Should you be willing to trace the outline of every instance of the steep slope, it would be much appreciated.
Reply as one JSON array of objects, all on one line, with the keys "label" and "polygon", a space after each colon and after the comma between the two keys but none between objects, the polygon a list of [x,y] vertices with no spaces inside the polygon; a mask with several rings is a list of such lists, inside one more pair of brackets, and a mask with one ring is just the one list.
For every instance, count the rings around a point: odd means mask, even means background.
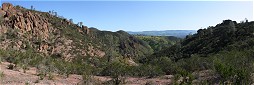
[{"label": "steep slope", "polygon": [[167,74],[172,74],[180,76],[184,79],[187,81],[182,81],[178,84],[182,83],[189,84],[222,84],[220,83],[229,84],[235,84],[239,85],[248,84],[252,84],[254,80],[253,81],[253,77],[254,69],[253,71],[254,55],[254,22],[250,22],[246,21],[240,23],[230,20],[224,20],[223,22],[215,26],[211,26],[205,29],[200,29],[197,33],[192,35],[188,35],[183,41],[159,52],[157,52],[150,56],[144,58],[140,60],[141,63],[154,65],[160,68]]},{"label": "steep slope", "polygon": [[153,36],[139,35],[135,35],[136,38],[137,36],[137,38],[142,40],[146,42],[150,45],[154,52],[158,52],[171,46],[175,44],[180,42],[181,39],[173,36]]},{"label": "steep slope", "polygon": [[223,22],[215,26],[211,26],[205,29],[201,29],[197,31],[197,33],[192,35],[188,35],[180,44],[177,44],[156,54],[155,52],[155,55],[162,56],[171,56],[171,58],[177,60],[183,58],[191,57],[193,55],[197,54],[202,56],[206,56],[210,54],[215,54],[221,51],[226,50],[231,50],[236,49],[241,50],[245,49],[252,48],[253,36],[254,31],[253,26],[254,28],[254,22],[236,23],[235,21],[229,20],[224,20]]},{"label": "steep slope", "polygon": [[83,57],[87,56],[94,57],[92,56],[99,57],[118,57],[122,56],[123,57],[134,58],[152,53],[151,47],[142,41],[136,38],[123,31],[113,32],[100,31],[94,28],[89,28],[83,25],[77,25],[66,19],[61,17],[61,18],[56,15],[52,13],[35,11],[36,10],[31,10],[18,6],[14,6],[8,3],[3,3],[0,12],[1,16],[0,21],[1,19],[1,31],[0,36],[1,34],[1,40],[0,45],[2,50],[10,50],[25,51],[28,49],[32,49],[44,56],[49,56],[58,57],[62,58],[66,60],[71,60],[76,57]]}]

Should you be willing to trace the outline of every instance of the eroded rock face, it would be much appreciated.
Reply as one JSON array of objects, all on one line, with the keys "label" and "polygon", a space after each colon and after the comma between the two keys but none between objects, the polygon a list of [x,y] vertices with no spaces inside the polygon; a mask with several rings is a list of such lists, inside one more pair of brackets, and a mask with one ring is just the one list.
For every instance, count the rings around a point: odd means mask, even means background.
[{"label": "eroded rock face", "polygon": [[[29,47],[35,50],[43,55],[48,56],[56,55],[61,57],[68,61],[72,60],[75,56],[80,55],[85,57],[86,56],[92,56],[103,57],[106,53],[97,48],[94,47],[84,43],[81,41],[77,42],[76,40],[75,42],[71,39],[64,36],[59,28],[69,27],[65,25],[67,25],[76,26],[72,22],[65,19],[64,19],[60,22],[65,26],[61,27],[55,27],[50,23],[50,19],[57,16],[54,16],[47,13],[30,11],[21,7],[16,7],[11,4],[7,3],[3,3],[1,8],[0,9],[0,17],[2,17],[3,22],[0,26],[0,37],[6,38],[2,41],[0,41],[0,49],[8,50],[9,49],[18,50],[23,52],[24,51],[28,49]],[[88,35],[90,31],[88,27],[87,26],[83,26],[81,27],[77,26],[77,30],[83,35]],[[85,45],[89,47],[90,48],[81,48],[78,46],[83,46]]]},{"label": "eroded rock face", "polygon": [[[17,29],[21,30],[22,33],[24,33],[32,31],[31,34],[32,32],[34,36],[40,36],[44,39],[47,39],[48,37],[48,35],[49,31],[48,33],[49,27],[47,23],[49,22],[47,20],[43,20],[41,19],[42,17],[38,14],[33,14],[29,11],[25,13],[24,14],[20,12],[16,13],[18,14],[12,13],[15,15],[11,17],[15,18],[11,21],[9,22],[13,22],[12,24],[15,29]],[[42,33],[39,32],[44,32]]]},{"label": "eroded rock face", "polygon": [[86,26],[82,26],[82,31],[86,33],[84,34],[89,34],[89,30],[90,31],[88,27]]},{"label": "eroded rock face", "polygon": [[82,26],[81,28],[77,28],[79,32],[83,34],[87,34],[88,35],[90,30],[89,29],[87,26]]},{"label": "eroded rock face", "polygon": [[12,4],[8,3],[4,3],[3,2],[1,11],[3,15],[1,15],[9,18],[13,15],[16,14],[16,11]]},{"label": "eroded rock face", "polygon": [[7,11],[8,9],[12,9],[13,7],[13,5],[9,3],[3,3],[2,6],[2,10]]},{"label": "eroded rock face", "polygon": [[89,49],[88,53],[90,56],[94,56],[103,57],[105,54],[106,53],[98,49],[96,49],[92,46],[88,46],[90,47],[87,49]]},{"label": "eroded rock face", "polygon": [[5,11],[1,10],[0,11],[0,16],[2,17],[7,13]]}]

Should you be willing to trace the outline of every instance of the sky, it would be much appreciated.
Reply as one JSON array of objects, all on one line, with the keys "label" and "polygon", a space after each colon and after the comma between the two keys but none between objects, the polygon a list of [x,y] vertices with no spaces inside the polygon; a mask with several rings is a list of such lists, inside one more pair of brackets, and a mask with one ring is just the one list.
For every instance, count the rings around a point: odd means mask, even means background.
[{"label": "sky", "polygon": [[89,27],[93,27],[97,28],[101,30],[116,31],[120,30],[131,31],[150,31],[173,30],[197,30],[201,28],[205,28],[209,26],[214,26],[220,23],[224,20],[229,19],[239,22],[246,18],[250,21],[254,20],[253,13],[253,1],[228,1],[230,0],[219,1],[215,0],[211,1],[195,1],[191,0],[173,1],[163,1],[141,0],[137,1],[131,0],[120,0],[116,1],[112,0],[111,1],[107,0],[87,1],[89,0],[0,0],[1,3],[7,2],[11,3],[15,5],[19,5],[29,9],[33,6],[37,10],[45,12],[52,10],[56,11],[58,15],[60,15],[68,19],[73,19],[74,23],[83,22],[83,24]]}]

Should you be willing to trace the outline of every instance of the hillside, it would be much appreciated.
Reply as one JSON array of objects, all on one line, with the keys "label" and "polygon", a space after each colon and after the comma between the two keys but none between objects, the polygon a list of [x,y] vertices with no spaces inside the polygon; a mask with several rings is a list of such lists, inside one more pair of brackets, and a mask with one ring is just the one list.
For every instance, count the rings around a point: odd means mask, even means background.
[{"label": "hillside", "polygon": [[[253,34],[253,22],[240,23],[236,23],[236,21],[228,20],[224,20],[222,23],[215,26],[211,26],[205,29],[199,29],[196,34],[190,35],[189,35],[179,44],[167,49],[163,49],[166,54],[167,55],[172,55],[165,52],[173,51],[170,49],[176,49],[180,50],[176,53],[174,53],[179,55],[178,59],[189,57],[192,55],[198,54],[199,55],[206,56],[210,54],[215,54],[221,51],[226,50],[228,51],[236,49],[241,50],[247,49],[252,47],[251,42],[252,44]],[[244,47],[244,46],[248,46],[249,47]]]},{"label": "hillside", "polygon": [[180,38],[185,38],[187,35],[196,33],[196,30],[167,30],[163,31],[147,31],[135,32],[129,31],[127,32],[133,35],[141,35],[156,36],[174,36]]},{"label": "hillside", "polygon": [[183,37],[183,39],[171,36],[166,36],[160,31],[154,33],[162,36],[150,36],[146,34],[131,35],[124,31],[120,30],[116,32],[102,31],[96,28],[84,26],[82,22],[74,24],[71,19],[67,19],[58,15],[54,11],[45,12],[37,11],[33,9],[29,9],[19,6],[14,6],[9,3],[3,3],[0,9],[0,76],[1,84],[64,84],[111,85],[132,84],[159,85],[161,84],[166,85],[170,84],[177,85],[201,85],[226,84],[249,85],[254,83],[254,64],[254,22],[245,21],[240,23],[230,20],[226,20],[214,26],[210,26],[204,29],[200,29],[194,34],[184,31],[178,35],[179,31],[176,31],[174,35]]},{"label": "hillside", "polygon": [[[6,50],[11,50],[24,51],[30,47],[37,52],[46,56],[58,56],[67,60],[70,60],[76,56],[91,56],[99,57],[118,56],[129,57],[133,58],[151,53],[151,48],[147,44],[123,31],[111,32],[101,31],[94,28],[89,28],[81,24],[79,25],[74,24],[70,21],[64,18],[61,18],[54,14],[45,12],[41,12],[33,10],[26,9],[22,7],[18,6],[13,6],[7,3],[2,4],[1,17],[1,27],[1,49]],[[113,51],[116,51],[114,55],[111,55]]]},{"label": "hillside", "polygon": [[142,40],[146,42],[150,45],[154,52],[158,52],[171,46],[175,44],[180,42],[181,39],[173,36],[151,36],[139,35],[135,35],[135,37]]},{"label": "hillside", "polygon": [[[224,83],[229,84],[249,84],[253,83],[252,75],[254,70],[252,69],[254,60],[253,55],[254,48],[253,45],[254,35],[253,37],[254,29],[254,22],[249,22],[247,21],[239,23],[235,21],[229,20],[224,20],[223,22],[214,26],[210,26],[205,29],[199,29],[197,33],[192,35],[188,35],[183,41],[159,52],[157,52],[150,56],[144,58],[139,61],[142,63],[151,64],[159,66],[163,70],[168,74],[172,74],[181,76],[188,79],[188,81],[184,81],[181,83],[193,83],[214,84]],[[169,67],[165,68],[168,64]]]},{"label": "hillside", "polygon": [[[62,75],[67,77],[71,74],[75,74],[83,76],[82,82],[87,82],[91,78],[90,75],[107,76],[112,76],[118,78],[123,67],[133,68],[131,73],[125,75],[144,76],[150,75],[148,73],[144,74],[143,72],[149,70],[153,71],[153,69],[147,68],[139,68],[144,66],[136,64],[136,60],[140,58],[153,53],[152,48],[145,42],[131,35],[124,31],[111,32],[109,31],[101,31],[96,28],[89,28],[81,23],[75,25],[71,20],[58,16],[57,13],[51,11],[49,12],[43,12],[24,8],[20,6],[14,6],[9,3],[3,3],[0,9],[0,61],[11,63],[6,67],[11,70],[23,69],[24,74],[31,67],[36,67],[37,71],[35,75],[40,77],[38,81],[42,80],[46,77],[51,76],[51,74],[57,74]],[[7,77],[4,71],[0,71],[1,78],[3,77]]]}]

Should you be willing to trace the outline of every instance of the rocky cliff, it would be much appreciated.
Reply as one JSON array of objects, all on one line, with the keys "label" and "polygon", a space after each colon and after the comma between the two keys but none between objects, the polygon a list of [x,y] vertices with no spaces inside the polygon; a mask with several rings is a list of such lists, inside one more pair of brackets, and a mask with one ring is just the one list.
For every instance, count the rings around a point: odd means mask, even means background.
[{"label": "rocky cliff", "polygon": [[[79,26],[64,18],[61,18],[55,15],[51,14],[47,12],[43,12],[32,10],[27,9],[20,6],[14,6],[9,3],[3,3],[0,9],[0,17],[1,22],[0,27],[0,48],[4,50],[15,50],[24,52],[29,49],[34,50],[42,55],[47,56],[53,56],[62,58],[66,60],[71,60],[77,56],[86,57],[86,56],[95,57],[117,57],[121,56],[126,57],[132,57],[143,56],[147,54],[151,53],[151,48],[142,41],[137,39],[133,37],[127,33],[116,32],[112,32],[100,31],[94,28],[89,28],[83,25]],[[146,51],[143,50],[146,49]]]}]

